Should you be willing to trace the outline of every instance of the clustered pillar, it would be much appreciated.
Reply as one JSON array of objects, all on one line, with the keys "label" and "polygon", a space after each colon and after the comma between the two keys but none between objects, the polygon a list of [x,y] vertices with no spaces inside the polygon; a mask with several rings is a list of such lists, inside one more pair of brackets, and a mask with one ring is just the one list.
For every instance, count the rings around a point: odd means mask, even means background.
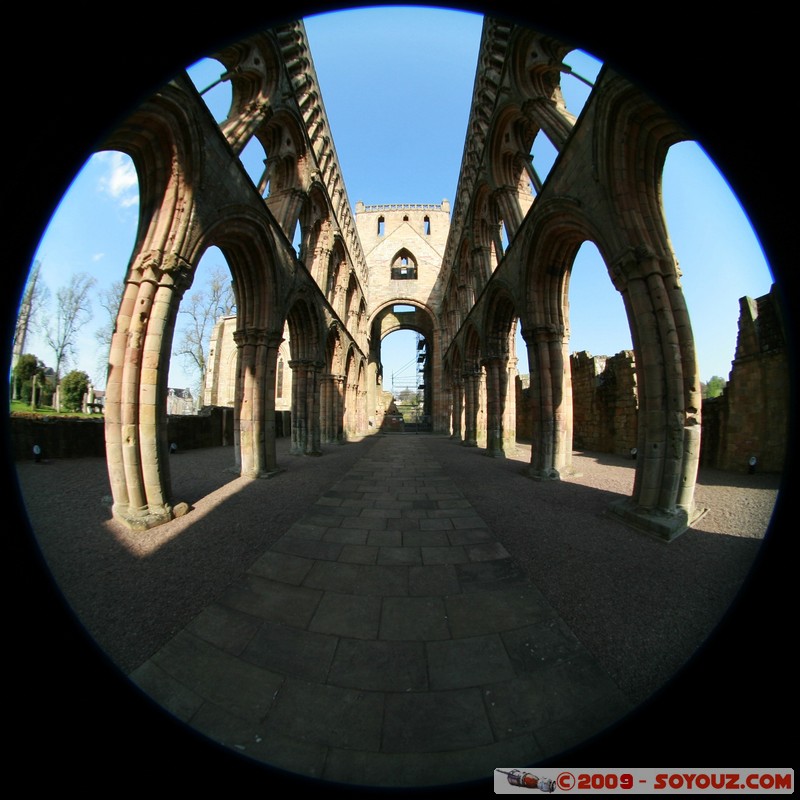
[{"label": "clustered pillar", "polygon": [[289,361],[292,372],[292,420],[291,453],[298,455],[321,455],[319,404],[320,402],[319,381],[320,363],[309,360]]},{"label": "clustered pillar", "polygon": [[571,468],[572,418],[571,385],[567,352],[568,341],[562,330],[552,326],[542,326],[524,334],[528,349],[531,372],[531,381],[533,437],[529,475],[535,479],[548,480],[556,479]]},{"label": "clustered pillar", "polygon": [[242,476],[260,477],[277,471],[277,460],[275,446],[275,379],[278,351],[282,338],[263,329],[248,328],[234,332],[234,339],[239,350],[238,364],[237,397],[236,407],[238,416],[237,423],[240,465]]},{"label": "clustered pillar", "polygon": [[153,527],[173,518],[175,511],[170,497],[169,452],[166,425],[166,379],[169,349],[164,343],[171,339],[178,306],[183,293],[190,282],[188,265],[177,256],[152,251],[140,256],[131,268],[121,303],[109,356],[109,368],[106,392],[106,446],[114,516],[132,529],[141,530]]},{"label": "clustered pillar", "polygon": [[487,439],[487,455],[494,457],[504,457],[504,415],[506,402],[508,378],[506,361],[506,357],[494,356],[484,360],[483,364],[486,374]]}]

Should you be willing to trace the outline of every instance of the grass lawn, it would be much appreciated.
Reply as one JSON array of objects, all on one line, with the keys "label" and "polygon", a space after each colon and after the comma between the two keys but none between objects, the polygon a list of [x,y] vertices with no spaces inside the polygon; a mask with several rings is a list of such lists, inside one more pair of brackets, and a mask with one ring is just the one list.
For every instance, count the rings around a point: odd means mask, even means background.
[{"label": "grass lawn", "polygon": [[103,416],[97,413],[89,414],[85,414],[81,412],[65,412],[67,411],[57,412],[52,406],[38,406],[34,409],[31,408],[30,403],[12,400],[10,404],[10,408],[11,414],[17,414],[67,417],[90,418],[100,418]]}]

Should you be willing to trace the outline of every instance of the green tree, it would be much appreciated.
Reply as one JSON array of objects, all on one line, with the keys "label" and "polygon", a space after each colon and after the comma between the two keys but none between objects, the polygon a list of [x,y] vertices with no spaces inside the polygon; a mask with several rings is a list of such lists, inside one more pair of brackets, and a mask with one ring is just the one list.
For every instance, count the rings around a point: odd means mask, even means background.
[{"label": "green tree", "polygon": [[88,388],[89,382],[89,376],[84,371],[78,370],[72,370],[64,376],[59,385],[61,407],[67,411],[81,411],[83,398]]},{"label": "green tree", "polygon": [[708,399],[720,396],[726,386],[726,382],[722,377],[714,375],[702,388],[702,395],[704,399]]},{"label": "green tree", "polygon": [[34,376],[38,376],[38,383],[41,385],[44,381],[45,372],[46,368],[44,364],[37,356],[28,353],[20,355],[14,368],[13,373],[13,378],[15,397],[26,402],[30,402]]}]

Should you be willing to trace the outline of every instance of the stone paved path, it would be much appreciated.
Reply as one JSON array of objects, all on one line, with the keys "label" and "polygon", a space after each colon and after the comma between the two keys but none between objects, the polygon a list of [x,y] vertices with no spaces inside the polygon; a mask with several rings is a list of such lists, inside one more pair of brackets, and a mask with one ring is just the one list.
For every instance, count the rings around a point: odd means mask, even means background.
[{"label": "stone paved path", "polygon": [[416,787],[489,779],[496,767],[527,766],[583,742],[629,712],[631,705],[554,612],[426,448],[422,436],[385,436],[335,484],[236,582],[130,676],[147,694],[192,728],[250,758],[307,777],[363,786]]}]

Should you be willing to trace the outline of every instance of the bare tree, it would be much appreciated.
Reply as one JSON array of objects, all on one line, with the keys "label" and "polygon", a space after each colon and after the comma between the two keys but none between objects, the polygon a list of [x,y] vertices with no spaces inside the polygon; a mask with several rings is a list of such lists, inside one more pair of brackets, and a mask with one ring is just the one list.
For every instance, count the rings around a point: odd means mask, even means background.
[{"label": "bare tree", "polygon": [[99,303],[107,315],[101,327],[96,330],[95,337],[98,343],[98,350],[97,361],[98,375],[106,376],[108,369],[108,360],[114,331],[122,297],[125,289],[125,284],[124,280],[118,280],[108,287],[99,291],[97,297]]},{"label": "bare tree", "polygon": [[71,278],[69,283],[57,291],[56,314],[47,323],[44,332],[45,343],[53,350],[55,358],[54,367],[56,386],[59,380],[62,369],[74,355],[75,339],[81,328],[89,321],[91,314],[91,302],[89,293],[97,280],[86,273],[76,273]]},{"label": "bare tree", "polygon": [[204,288],[191,293],[182,306],[179,313],[184,316],[185,322],[181,329],[181,338],[173,351],[173,355],[182,356],[189,371],[197,375],[198,380],[197,387],[200,396],[205,379],[210,338],[213,327],[218,318],[234,313],[236,307],[230,277],[221,267],[215,267],[211,272]]}]

